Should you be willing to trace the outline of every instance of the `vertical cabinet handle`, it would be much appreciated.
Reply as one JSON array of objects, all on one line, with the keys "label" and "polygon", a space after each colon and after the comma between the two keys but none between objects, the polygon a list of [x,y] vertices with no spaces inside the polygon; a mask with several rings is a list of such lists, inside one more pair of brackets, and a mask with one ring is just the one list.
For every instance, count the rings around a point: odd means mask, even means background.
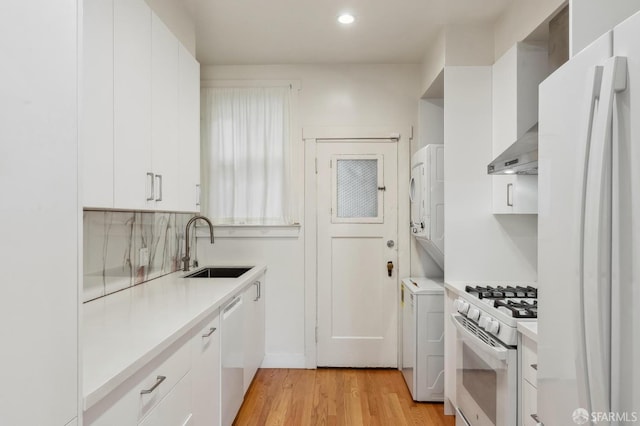
[{"label": "vertical cabinet handle", "polygon": [[507,206],[512,207],[513,207],[512,195],[513,189],[513,185],[514,184],[510,183],[508,184],[507,185]]},{"label": "vertical cabinet handle", "polygon": [[258,301],[259,300],[261,296],[260,295],[260,281],[256,281],[254,284],[256,287],[256,299],[255,297],[254,301]]},{"label": "vertical cabinet handle", "polygon": [[158,181],[158,197],[154,199],[156,200],[154,201],[162,201],[163,195],[163,184],[162,175],[158,174],[155,175],[155,176]]},{"label": "vertical cabinet handle", "polygon": [[196,184],[196,206],[200,206],[201,202],[201,189],[200,184]]},{"label": "vertical cabinet handle", "polygon": [[166,378],[166,376],[157,376],[156,382],[155,383],[151,388],[143,390],[140,391],[140,394],[149,394],[153,392]]},{"label": "vertical cabinet handle", "polygon": [[149,188],[150,190],[146,199],[146,201],[152,201],[154,200],[155,190],[154,186],[155,182],[154,175],[152,172],[147,172],[146,175],[149,179]]}]

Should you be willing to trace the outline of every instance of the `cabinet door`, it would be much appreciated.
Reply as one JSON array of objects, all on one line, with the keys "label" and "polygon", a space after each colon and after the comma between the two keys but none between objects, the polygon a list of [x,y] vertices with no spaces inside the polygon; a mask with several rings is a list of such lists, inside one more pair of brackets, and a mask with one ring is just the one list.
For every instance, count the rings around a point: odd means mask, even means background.
[{"label": "cabinet door", "polygon": [[200,65],[184,46],[180,45],[179,54],[179,106],[178,110],[179,136],[179,209],[185,211],[200,211],[200,75]]},{"label": "cabinet door", "polygon": [[244,338],[245,350],[244,378],[243,383],[244,392],[245,394],[263,360],[265,352],[265,300],[264,296],[265,284],[265,276],[263,275],[251,286],[244,292],[243,297],[246,310]]},{"label": "cabinet door", "polygon": [[185,375],[167,395],[139,424],[139,426],[184,426],[190,424],[192,416],[191,403],[191,390],[192,382],[191,371]]},{"label": "cabinet door", "polygon": [[531,416],[537,414],[537,389],[530,383],[528,381],[523,379],[522,382],[522,406],[523,410],[522,419],[522,426],[535,426],[539,423]]},{"label": "cabinet door", "polygon": [[[94,426],[128,425],[135,424],[149,415],[178,385],[191,369],[192,355],[191,339],[183,336],[157,357],[149,362],[135,374],[127,379],[126,383],[107,395],[84,412],[83,424]],[[191,389],[189,385],[189,398],[191,398]]]},{"label": "cabinet door", "polygon": [[152,183],[147,173],[152,173],[151,164],[151,11],[144,0],[114,0],[114,164],[114,207],[124,209],[146,209],[153,208],[154,204],[151,192]]},{"label": "cabinet door", "polygon": [[0,8],[0,34],[2,57],[0,69],[0,205],[0,268],[3,272],[0,306],[0,332],[2,348],[0,368],[0,425],[64,426],[78,415],[78,256],[79,218],[78,185],[78,28],[77,1],[32,0],[4,2]]},{"label": "cabinet door", "polygon": [[158,16],[152,13],[151,70],[151,103],[152,147],[151,154],[155,183],[154,190],[155,210],[179,210],[178,158],[179,154],[178,131],[178,62],[179,42]]},{"label": "cabinet door", "polygon": [[453,415],[457,405],[456,398],[456,362],[457,358],[456,339],[456,330],[454,325],[449,319],[453,308],[453,304],[457,297],[456,294],[449,290],[445,290],[444,315],[445,319],[444,324],[444,354],[445,384],[444,388],[445,398],[445,403],[444,407],[446,415]]},{"label": "cabinet door", "polygon": [[497,156],[507,148],[516,140],[518,131],[517,124],[518,117],[517,104],[517,86],[518,82],[517,73],[518,54],[517,45],[516,44],[494,63],[492,70],[492,118],[493,144],[493,157]]},{"label": "cabinet door", "polygon": [[493,214],[508,214],[513,213],[514,199],[514,189],[516,176],[512,175],[507,175],[503,176],[492,176],[493,184]]},{"label": "cabinet door", "polygon": [[[496,61],[492,69],[492,87],[493,157],[498,156],[537,122],[538,112],[538,85],[547,75],[547,57],[546,46],[535,43],[517,43],[500,58]],[[537,214],[537,176],[493,176],[493,214]]]},{"label": "cabinet door", "polygon": [[83,8],[83,41],[82,112],[79,123],[80,149],[82,156],[82,203],[83,207],[104,208],[112,208],[114,200],[113,188],[114,170],[113,145],[114,128],[113,79],[114,64],[113,49],[113,0],[85,0]]},{"label": "cabinet door", "polygon": [[503,176],[493,176],[493,214],[537,214],[537,176],[529,176],[505,175]]},{"label": "cabinet door", "polygon": [[220,326],[218,314],[193,338],[192,386],[193,416],[193,424],[215,426],[220,424],[220,376],[221,372],[220,357]]}]

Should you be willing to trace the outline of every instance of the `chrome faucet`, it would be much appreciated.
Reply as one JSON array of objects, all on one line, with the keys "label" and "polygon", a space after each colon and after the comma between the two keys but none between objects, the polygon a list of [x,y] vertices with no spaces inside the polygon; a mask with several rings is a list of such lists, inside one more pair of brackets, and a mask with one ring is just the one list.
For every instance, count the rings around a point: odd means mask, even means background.
[{"label": "chrome faucet", "polygon": [[189,235],[190,226],[197,220],[200,219],[204,220],[209,225],[211,243],[214,244],[214,235],[213,226],[211,222],[208,218],[204,216],[200,216],[196,215],[189,220],[186,225],[185,236],[185,254],[182,259],[183,265],[183,271],[189,271],[190,254]]}]

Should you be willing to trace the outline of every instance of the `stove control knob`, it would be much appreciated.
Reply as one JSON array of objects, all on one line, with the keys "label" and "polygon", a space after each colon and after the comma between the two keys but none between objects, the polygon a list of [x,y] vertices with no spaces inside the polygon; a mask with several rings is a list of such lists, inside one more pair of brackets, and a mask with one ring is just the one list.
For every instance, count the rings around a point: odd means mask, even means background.
[{"label": "stove control knob", "polygon": [[494,334],[498,333],[498,332],[500,328],[500,323],[496,320],[491,320],[485,328],[485,330],[489,333]]},{"label": "stove control knob", "polygon": [[458,307],[458,312],[464,315],[466,315],[469,309],[469,303],[465,301],[461,301],[461,302]]},{"label": "stove control knob", "polygon": [[467,317],[475,321],[476,321],[479,319],[480,315],[480,313],[479,309],[475,308],[470,308],[468,312],[468,313]]},{"label": "stove control knob", "polygon": [[485,329],[487,325],[491,320],[490,317],[486,316],[482,315],[484,316],[481,316],[478,323],[480,328]]},{"label": "stove control knob", "polygon": [[459,311],[459,309],[463,301],[463,300],[459,298],[455,300],[453,304],[453,307],[455,311]]}]

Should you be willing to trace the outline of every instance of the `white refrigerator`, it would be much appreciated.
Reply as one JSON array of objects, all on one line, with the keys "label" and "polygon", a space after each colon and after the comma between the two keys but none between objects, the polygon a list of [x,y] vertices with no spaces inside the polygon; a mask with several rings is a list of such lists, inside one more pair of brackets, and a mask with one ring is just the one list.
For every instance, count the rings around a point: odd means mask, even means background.
[{"label": "white refrigerator", "polygon": [[596,41],[565,64],[540,85],[539,106],[539,165],[538,268],[539,272],[538,349],[538,419],[546,426],[579,424],[600,425],[633,424],[640,421],[640,14],[636,14]]}]

